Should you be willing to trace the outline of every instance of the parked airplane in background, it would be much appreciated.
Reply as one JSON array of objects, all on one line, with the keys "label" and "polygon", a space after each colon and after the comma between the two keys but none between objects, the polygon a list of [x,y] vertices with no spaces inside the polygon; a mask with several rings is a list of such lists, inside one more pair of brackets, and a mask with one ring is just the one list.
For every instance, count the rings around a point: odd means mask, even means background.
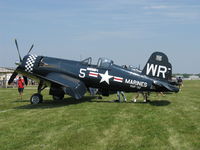
[{"label": "parked airplane in background", "polygon": [[75,98],[75,99],[79,99],[83,97],[89,87],[96,88],[101,92],[103,96],[109,96],[110,93],[118,91],[133,92],[143,91],[150,92],[178,92],[179,90],[171,81],[172,71],[172,67],[168,60],[168,57],[164,53],[160,52],[154,52],[150,57],[142,72],[133,71],[130,69],[119,66],[115,64],[112,60],[104,58],[99,58],[97,65],[92,64],[92,58],[90,57],[82,61],[77,61],[61,59],[43,56],[40,56],[29,54],[33,47],[33,45],[26,56],[22,60],[19,51],[17,42],[15,39],[15,43],[18,51],[20,62],[16,64],[19,66],[16,69],[8,82],[10,85],[19,72],[21,74],[24,76],[25,83],[27,84],[27,77],[36,80],[39,84],[38,88],[38,92],[32,95],[30,99],[31,104],[37,104],[42,102],[43,98],[41,92],[45,87],[50,87],[49,95],[52,95],[54,100],[63,99],[64,95],[67,94]]}]

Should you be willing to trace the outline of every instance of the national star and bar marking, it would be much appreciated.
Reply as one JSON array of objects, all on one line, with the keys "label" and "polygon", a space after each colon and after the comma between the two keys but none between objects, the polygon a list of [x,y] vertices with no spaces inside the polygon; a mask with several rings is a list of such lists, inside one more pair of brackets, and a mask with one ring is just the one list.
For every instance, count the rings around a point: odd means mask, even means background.
[{"label": "national star and bar marking", "polygon": [[110,84],[110,79],[113,78],[113,81],[117,82],[122,83],[124,78],[110,75],[109,76],[108,69],[104,74],[96,72],[97,71],[99,71],[94,68],[90,69],[91,68],[88,69],[87,67],[87,70],[91,70],[88,75],[90,76],[88,77],[93,77],[98,78],[96,77],[101,76],[101,78],[100,83],[105,82],[108,84]]},{"label": "national star and bar marking", "polygon": [[113,78],[114,77],[108,74],[108,70],[103,74],[99,74],[102,78],[100,82],[100,83],[105,82],[108,84],[111,84],[109,83],[109,79]]},{"label": "national star and bar marking", "polygon": [[99,73],[94,72],[90,72],[89,75],[89,76],[94,77],[98,77]]},{"label": "national star and bar marking", "polygon": [[114,80],[112,80],[118,82],[122,83],[123,82],[123,78],[114,76]]}]

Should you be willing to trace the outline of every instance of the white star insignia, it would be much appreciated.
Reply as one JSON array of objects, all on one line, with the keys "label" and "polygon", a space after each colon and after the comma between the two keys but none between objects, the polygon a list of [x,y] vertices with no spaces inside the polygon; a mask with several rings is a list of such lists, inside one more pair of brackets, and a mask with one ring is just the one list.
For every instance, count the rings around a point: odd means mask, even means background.
[{"label": "white star insignia", "polygon": [[113,77],[114,76],[110,76],[108,73],[108,69],[105,73],[106,74],[99,74],[102,78],[100,82],[100,83],[105,82],[109,84],[109,79]]}]

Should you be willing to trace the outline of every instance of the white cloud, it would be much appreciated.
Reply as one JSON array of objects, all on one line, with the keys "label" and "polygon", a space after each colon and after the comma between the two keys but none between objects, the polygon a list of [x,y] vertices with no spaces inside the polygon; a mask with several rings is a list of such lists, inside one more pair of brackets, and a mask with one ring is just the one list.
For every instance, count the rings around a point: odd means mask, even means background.
[{"label": "white cloud", "polygon": [[165,16],[177,19],[188,20],[193,20],[200,19],[200,13],[196,12],[168,12],[163,14],[165,15]]},{"label": "white cloud", "polygon": [[171,8],[169,6],[165,5],[152,5],[150,6],[145,6],[144,9],[164,9]]}]

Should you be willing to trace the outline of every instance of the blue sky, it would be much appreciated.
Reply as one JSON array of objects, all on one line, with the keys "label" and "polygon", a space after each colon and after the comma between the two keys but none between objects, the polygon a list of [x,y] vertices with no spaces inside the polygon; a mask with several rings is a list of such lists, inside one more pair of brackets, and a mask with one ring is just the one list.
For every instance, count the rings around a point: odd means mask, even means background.
[{"label": "blue sky", "polygon": [[40,55],[79,60],[90,56],[94,58],[95,63],[99,57],[105,57],[113,59],[116,64],[130,64],[136,66],[140,65],[144,66],[152,52],[157,51],[161,51],[167,54],[173,66],[173,73],[200,73],[200,0],[33,0],[0,0],[0,66],[14,66],[14,62],[18,59],[17,52],[14,43],[14,38],[17,38],[21,53],[21,55],[25,55],[33,42],[35,46],[32,53]]}]

